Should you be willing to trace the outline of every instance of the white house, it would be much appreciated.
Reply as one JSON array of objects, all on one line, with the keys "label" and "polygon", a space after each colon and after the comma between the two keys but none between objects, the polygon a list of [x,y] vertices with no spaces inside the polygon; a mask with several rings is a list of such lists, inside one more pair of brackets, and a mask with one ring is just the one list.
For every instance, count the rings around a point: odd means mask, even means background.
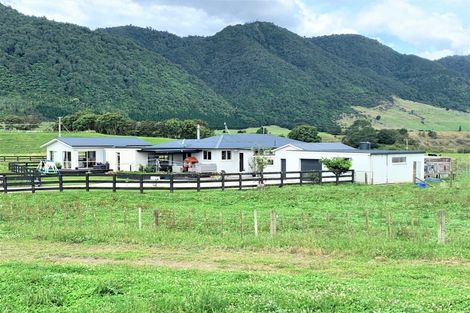
[{"label": "white house", "polygon": [[116,171],[137,171],[141,165],[145,165],[148,163],[147,154],[140,151],[142,148],[151,146],[151,144],[141,139],[130,137],[97,137],[93,138],[59,137],[40,146],[47,149],[47,159],[60,164],[65,169],[88,169],[92,168],[98,164],[109,164],[110,169]]},{"label": "white house", "polygon": [[183,161],[189,157],[198,161],[188,170],[204,172],[224,172],[228,173],[251,172],[250,161],[255,153],[261,149],[270,151],[271,164],[266,167],[265,172],[286,172],[295,171],[326,170],[319,160],[323,158],[343,157],[351,160],[357,182],[365,182],[377,184],[409,182],[413,181],[413,174],[416,170],[416,177],[424,180],[424,155],[423,151],[366,150],[356,149],[341,143],[308,143],[277,136],[256,134],[225,134],[202,139],[188,139],[178,140],[156,145],[152,145],[140,139],[128,137],[119,138],[113,137],[91,138],[69,138],[63,137],[57,138],[43,145],[47,150],[48,159],[61,163],[64,168],[76,169],[89,168],[98,163],[108,163],[111,170],[137,171],[140,166],[151,165],[169,165],[173,172],[180,172],[187,169]]}]

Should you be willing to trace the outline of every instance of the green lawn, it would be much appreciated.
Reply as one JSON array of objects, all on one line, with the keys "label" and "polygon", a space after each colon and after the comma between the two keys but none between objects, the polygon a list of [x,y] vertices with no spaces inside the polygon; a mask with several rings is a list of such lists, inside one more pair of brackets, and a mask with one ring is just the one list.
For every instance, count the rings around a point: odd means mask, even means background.
[{"label": "green lawn", "polygon": [[[393,129],[405,128],[409,130],[423,130],[446,131],[458,131],[460,125],[463,131],[470,131],[470,113],[468,113],[441,108],[425,104],[394,98],[393,104],[385,104],[370,108],[357,106],[353,107],[359,115],[344,117],[341,122],[344,126],[350,125],[356,118],[365,117],[372,121],[374,128],[395,128]],[[376,119],[377,116],[381,116],[379,120]]]},{"label": "green lawn", "polygon": [[[0,132],[0,155],[20,155],[43,154],[46,152],[39,146],[57,137],[58,136],[57,132]],[[62,134],[65,137],[105,137],[106,135],[93,132],[66,132]],[[141,137],[140,138],[148,141],[154,144],[160,143],[170,140],[165,138]]]},{"label": "green lawn", "polygon": [[[470,188],[470,174],[462,174],[451,185],[447,182],[423,190],[410,184],[378,186],[354,185],[326,185],[277,187],[254,190],[151,192],[142,193],[126,191],[111,192],[85,191],[46,192],[0,195],[0,311],[11,312],[37,311],[46,312],[143,312],[147,311],[168,312],[468,312],[470,305],[470,207],[468,195]],[[437,210],[445,210],[447,214],[447,242],[443,245],[437,244]],[[270,223],[273,209],[277,215],[275,235],[271,235]],[[259,236],[254,235],[254,209],[257,213]],[[138,207],[143,208],[142,229],[138,228]],[[153,209],[159,209],[159,226],[154,226]]]}]

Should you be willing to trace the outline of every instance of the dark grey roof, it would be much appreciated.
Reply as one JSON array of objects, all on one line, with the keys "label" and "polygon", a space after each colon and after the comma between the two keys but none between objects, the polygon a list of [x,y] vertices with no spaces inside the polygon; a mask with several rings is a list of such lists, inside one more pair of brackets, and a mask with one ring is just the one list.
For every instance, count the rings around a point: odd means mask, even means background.
[{"label": "dark grey roof", "polygon": [[255,148],[268,149],[275,149],[290,144],[305,150],[312,151],[335,150],[341,149],[344,150],[355,150],[355,149],[341,143],[308,143],[287,138],[270,135],[260,134],[236,134],[232,135],[228,134],[224,134],[198,140],[194,139],[187,139],[174,141],[160,144],[145,148],[144,151],[160,151],[163,149],[231,149],[250,150]]},{"label": "dark grey roof", "polygon": [[84,138],[76,137],[59,137],[55,139],[68,145],[74,147],[109,147],[113,148],[124,147],[135,147],[137,148],[151,146],[151,144],[145,141],[135,137],[82,137]]},{"label": "dark grey roof", "polygon": [[422,154],[426,153],[424,151],[414,150],[371,150],[351,149],[337,149],[335,150],[320,150],[323,152],[327,152],[348,153],[362,153],[374,155],[384,155],[403,154]]}]

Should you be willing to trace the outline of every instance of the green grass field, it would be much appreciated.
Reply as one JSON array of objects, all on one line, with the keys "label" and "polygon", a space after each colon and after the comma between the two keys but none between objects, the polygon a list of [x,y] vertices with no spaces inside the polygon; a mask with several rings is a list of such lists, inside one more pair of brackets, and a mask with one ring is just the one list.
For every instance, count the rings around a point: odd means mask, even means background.
[{"label": "green grass field", "polygon": [[[0,132],[0,155],[21,155],[40,154],[44,154],[45,150],[39,147],[43,144],[59,136],[57,132]],[[105,137],[106,135],[93,132],[64,132],[63,137]],[[169,140],[165,138],[141,137],[140,138],[154,144],[165,142]]]},{"label": "green grass field", "polygon": [[[468,312],[470,308],[470,189],[470,174],[461,173],[450,187],[449,181],[422,190],[410,184],[379,186],[353,185],[317,185],[245,190],[208,191],[148,192],[142,195],[137,192],[45,192],[34,194],[0,194],[0,312],[38,311],[43,312],[144,312],[148,311],[163,312]],[[447,214],[447,243],[442,245],[437,244],[437,210],[445,210]],[[277,215],[276,232],[272,237],[269,227],[273,209]],[[257,213],[259,236],[254,235],[254,209]],[[138,207],[143,208],[142,229],[138,228]],[[155,208],[159,209],[159,226],[153,226]]]},{"label": "green grass field", "polygon": [[[370,108],[357,106],[353,107],[358,113],[357,115],[344,117],[340,122],[341,125],[348,126],[356,119],[365,117],[370,120],[375,128],[391,128],[395,129],[404,128],[411,130],[457,131],[461,125],[463,131],[470,131],[470,113],[444,109],[425,104],[394,98],[393,104],[385,104]],[[380,116],[380,120],[375,119]]]}]

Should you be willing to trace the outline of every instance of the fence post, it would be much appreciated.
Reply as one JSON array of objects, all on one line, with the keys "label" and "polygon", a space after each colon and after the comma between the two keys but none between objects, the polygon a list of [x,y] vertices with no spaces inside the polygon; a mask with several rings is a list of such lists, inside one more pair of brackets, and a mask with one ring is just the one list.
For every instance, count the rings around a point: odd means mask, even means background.
[{"label": "fence post", "polygon": [[370,233],[369,220],[369,215],[368,210],[365,210],[364,214],[365,218],[365,229],[368,235]]},{"label": "fence post", "polygon": [[223,192],[225,188],[225,174],[223,171],[221,174],[221,188]]},{"label": "fence post", "polygon": [[117,174],[115,173],[113,173],[112,187],[112,191],[115,192],[116,192],[116,186],[117,178]]},{"label": "fence post", "polygon": [[90,190],[89,181],[89,173],[86,173],[86,191],[88,192]]},{"label": "fence post", "polygon": [[35,176],[33,175],[31,175],[31,189],[32,193],[35,193]]},{"label": "fence post", "polygon": [[61,193],[63,190],[63,178],[61,174],[59,172],[58,174],[59,190]]},{"label": "fence post", "polygon": [[319,173],[319,183],[322,184],[323,184],[323,171],[321,170],[317,173]]},{"label": "fence post", "polygon": [[338,185],[339,183],[339,175],[335,174],[335,184]]},{"label": "fence post", "polygon": [[445,236],[446,228],[445,230],[446,217],[446,213],[444,210],[440,210],[438,213],[438,244],[445,244]]},{"label": "fence post", "polygon": [[415,160],[413,163],[413,175],[412,173],[413,177],[413,184],[416,184],[417,180],[416,179],[417,167],[417,163]]},{"label": "fence post", "polygon": [[138,229],[141,230],[142,228],[142,209],[140,206],[138,209]]},{"label": "fence post", "polygon": [[223,215],[224,214],[220,213],[220,222],[221,226],[220,224],[221,228],[221,237],[223,237],[224,233],[224,222]]},{"label": "fence post", "polygon": [[243,189],[242,188],[242,175],[243,174],[239,173],[239,190]]},{"label": "fence post", "polygon": [[5,175],[3,175],[3,189],[4,193],[7,193],[8,192],[7,185],[7,176]]},{"label": "fence post", "polygon": [[253,213],[254,229],[254,233],[257,238],[258,235],[258,225],[257,212],[255,209]]},{"label": "fence post", "polygon": [[159,213],[158,209],[154,209],[153,214],[154,219],[154,223],[155,227],[158,227],[159,223]]},{"label": "fence post", "polygon": [[170,192],[173,192],[174,190],[174,175],[172,174],[170,174]]},{"label": "fence post", "polygon": [[284,184],[284,172],[281,171],[280,174],[280,186],[281,188]]},{"label": "fence post", "polygon": [[352,172],[351,175],[351,182],[354,183],[355,181],[355,170],[354,169],[350,171]]},{"label": "fence post", "polygon": [[302,209],[301,216],[301,225],[302,233],[305,233],[305,229],[306,225],[305,220],[305,215],[303,210]]},{"label": "fence post", "polygon": [[391,214],[389,210],[387,213],[387,235],[390,240],[392,237],[392,225]]},{"label": "fence post", "polygon": [[197,173],[197,190],[199,193],[200,190],[200,186],[201,188],[200,183],[200,173]]},{"label": "fence post", "polygon": [[260,186],[264,184],[264,175],[262,171],[260,174],[259,183],[258,183]]},{"label": "fence post", "polygon": [[270,229],[271,237],[274,238],[276,234],[276,226],[277,218],[276,213],[273,209],[271,212],[271,218]]},{"label": "fence post", "polygon": [[141,174],[139,179],[140,181],[139,180],[140,186],[140,193],[143,193],[144,191],[143,178],[143,174]]},{"label": "fence post", "polygon": [[299,172],[299,184],[302,185],[303,185],[303,172],[301,172],[303,171]]},{"label": "fence post", "polygon": [[244,216],[242,211],[240,214],[240,231],[241,237],[243,240],[244,234]]}]

